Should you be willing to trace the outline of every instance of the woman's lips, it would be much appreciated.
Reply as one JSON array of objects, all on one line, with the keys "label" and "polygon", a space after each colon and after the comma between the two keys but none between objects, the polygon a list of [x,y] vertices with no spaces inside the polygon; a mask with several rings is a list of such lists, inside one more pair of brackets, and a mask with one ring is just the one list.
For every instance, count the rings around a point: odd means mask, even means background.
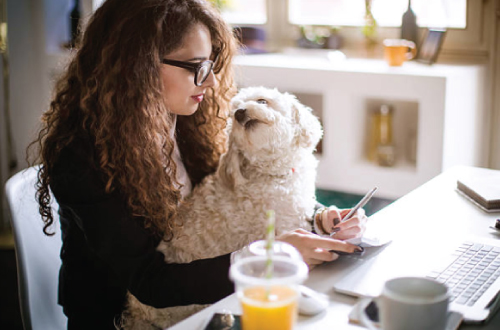
[{"label": "woman's lips", "polygon": [[204,95],[205,94],[200,94],[192,96],[191,97],[194,101],[198,103],[202,102]]}]

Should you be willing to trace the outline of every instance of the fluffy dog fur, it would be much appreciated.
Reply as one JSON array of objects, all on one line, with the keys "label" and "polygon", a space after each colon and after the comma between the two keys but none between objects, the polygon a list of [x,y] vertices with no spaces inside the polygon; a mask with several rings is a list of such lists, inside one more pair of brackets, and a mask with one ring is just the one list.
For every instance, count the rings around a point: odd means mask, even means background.
[{"label": "fluffy dog fur", "polygon": [[[318,119],[292,95],[261,87],[249,87],[241,90],[232,100],[232,111],[228,125],[228,151],[222,156],[217,172],[205,178],[182,204],[178,213],[182,224],[170,241],[164,241],[157,247],[165,256],[165,261],[171,263],[187,263],[193,260],[218,256],[235,251],[254,241],[265,237],[266,210],[275,209],[277,235],[299,227],[311,229],[306,219],[311,217],[315,204],[315,185],[317,162],[313,152],[322,135],[322,130]],[[206,306],[196,305],[157,309],[142,304],[129,293],[129,304],[124,323],[127,329],[164,328],[172,325]]]}]

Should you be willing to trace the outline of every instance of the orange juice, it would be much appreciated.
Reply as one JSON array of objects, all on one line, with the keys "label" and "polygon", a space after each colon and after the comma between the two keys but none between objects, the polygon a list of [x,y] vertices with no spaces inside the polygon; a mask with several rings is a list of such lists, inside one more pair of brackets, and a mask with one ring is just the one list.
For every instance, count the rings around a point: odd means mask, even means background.
[{"label": "orange juice", "polygon": [[287,286],[280,286],[276,285],[269,288],[258,286],[247,288],[243,290],[243,295],[240,299],[242,304],[243,313],[242,318],[242,326],[243,330],[292,330],[295,323],[297,312],[297,293],[294,289]]}]

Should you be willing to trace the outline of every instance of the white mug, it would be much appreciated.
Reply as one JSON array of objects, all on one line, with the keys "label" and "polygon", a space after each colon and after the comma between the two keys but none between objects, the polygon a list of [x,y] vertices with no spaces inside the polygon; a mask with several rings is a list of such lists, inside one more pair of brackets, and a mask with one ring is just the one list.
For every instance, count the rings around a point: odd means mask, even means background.
[{"label": "white mug", "polygon": [[[432,279],[421,277],[402,277],[388,280],[385,284],[381,295],[375,299],[378,309],[381,328],[385,330],[420,330],[424,329],[429,330],[445,330],[448,316],[449,296],[447,286]],[[363,310],[361,313],[360,321],[369,329],[377,329],[369,319]]]}]

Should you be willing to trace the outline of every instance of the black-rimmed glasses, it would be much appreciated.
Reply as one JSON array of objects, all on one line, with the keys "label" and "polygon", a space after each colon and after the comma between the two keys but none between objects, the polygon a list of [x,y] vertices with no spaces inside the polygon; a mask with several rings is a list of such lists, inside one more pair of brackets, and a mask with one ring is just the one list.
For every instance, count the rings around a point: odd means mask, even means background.
[{"label": "black-rimmed glasses", "polygon": [[187,62],[167,59],[162,59],[162,63],[165,64],[174,66],[186,69],[194,73],[195,75],[194,80],[195,86],[201,86],[206,80],[208,78],[214,67],[214,63],[218,60],[218,55],[215,55],[214,61],[210,60],[206,60],[198,63]]}]

